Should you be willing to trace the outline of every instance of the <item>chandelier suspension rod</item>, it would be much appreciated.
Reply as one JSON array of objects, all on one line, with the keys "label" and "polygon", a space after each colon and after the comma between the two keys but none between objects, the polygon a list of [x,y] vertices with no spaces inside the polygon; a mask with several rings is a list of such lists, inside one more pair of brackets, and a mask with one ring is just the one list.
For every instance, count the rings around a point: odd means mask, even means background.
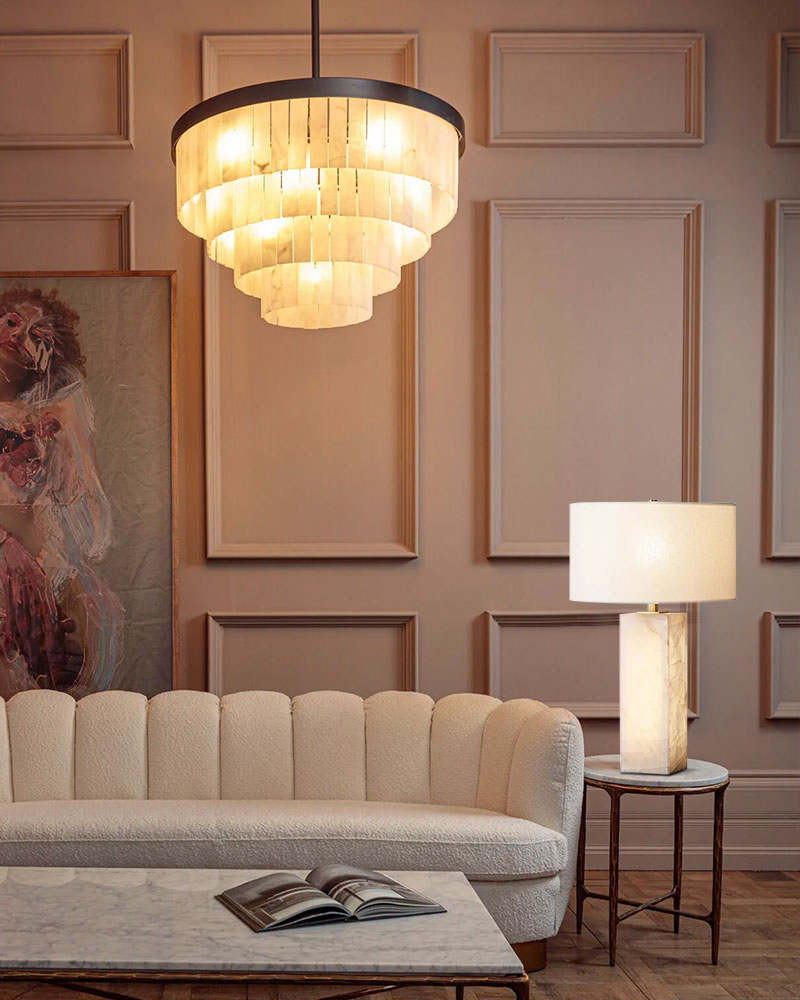
[{"label": "chandelier suspension rod", "polygon": [[320,27],[319,0],[311,0],[311,49],[312,77],[316,78],[320,78]]}]

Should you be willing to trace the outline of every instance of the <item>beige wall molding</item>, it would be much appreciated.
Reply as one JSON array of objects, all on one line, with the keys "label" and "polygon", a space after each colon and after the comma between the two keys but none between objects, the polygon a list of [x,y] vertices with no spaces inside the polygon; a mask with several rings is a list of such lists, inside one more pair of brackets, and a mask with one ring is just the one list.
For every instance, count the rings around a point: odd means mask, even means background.
[{"label": "beige wall molding", "polygon": [[[220,378],[224,320],[220,303],[220,282],[231,280],[229,273],[205,259],[205,359],[206,483],[206,545],[208,558],[283,559],[408,559],[418,556],[418,336],[419,318],[418,265],[405,266],[399,291],[401,355],[399,375],[399,411],[397,415],[400,438],[397,505],[400,513],[396,537],[372,541],[351,540],[233,540],[225,537],[223,511],[225,501],[222,434],[224,400]],[[306,34],[253,35],[208,35],[203,37],[203,98],[213,96],[220,88],[220,61],[225,58],[283,57],[309,57],[309,40]],[[417,82],[417,35],[404,33],[323,35],[321,41],[323,65],[327,56],[399,59],[401,82],[413,87]]]},{"label": "beige wall molding", "polygon": [[[800,32],[781,32],[775,35],[771,72],[770,129],[770,145],[775,146],[789,146],[800,145],[800,107],[795,106],[795,102],[800,103],[800,91],[797,87],[798,73],[800,73]],[[791,62],[795,63],[795,72],[790,77],[789,66]],[[794,93],[790,86],[791,80],[795,80]]]},{"label": "beige wall molding", "polygon": [[[787,666],[780,652],[780,630],[785,629],[800,629],[800,613],[778,612],[766,611],[762,617],[762,680],[764,704],[764,718],[769,719],[800,719],[800,701],[784,697],[783,692],[783,674]],[[797,659],[792,659],[791,667],[797,672]]]},{"label": "beige wall molding", "polygon": [[[219,91],[219,60],[224,57],[281,56],[295,55],[310,59],[310,43],[308,34],[211,34],[202,36],[203,96],[208,97]],[[322,56],[329,54],[356,56],[367,54],[371,56],[399,56],[402,61],[402,75],[407,85],[414,86],[417,80],[417,35],[412,33],[326,34],[321,35]]]},{"label": "beige wall molding", "polygon": [[[94,222],[105,221],[115,224],[117,231],[116,248],[117,259],[106,264],[104,269],[134,270],[134,205],[132,201],[98,200],[54,200],[50,201],[10,201],[0,202],[0,226],[4,222],[39,222],[52,223],[78,221]],[[65,263],[70,262],[67,256]]]},{"label": "beige wall molding", "polygon": [[[724,869],[734,871],[796,870],[800,860],[800,820],[790,821],[765,820],[741,821],[725,817]],[[645,825],[633,824],[623,818],[621,822],[621,839],[620,858],[623,869],[638,870],[672,870],[673,848],[669,839],[672,833],[672,820],[654,821]],[[706,821],[685,820],[685,837],[698,840],[695,844],[683,842],[684,869],[688,871],[710,871],[712,859],[713,824],[710,819]],[[588,870],[608,868],[608,820],[587,820],[586,866]],[[656,842],[647,843],[644,837]]]},{"label": "beige wall molding", "polygon": [[[730,769],[731,784],[726,795],[725,813],[725,867],[732,870],[795,869],[800,861],[800,770]],[[629,795],[623,799],[621,861],[628,868],[672,869],[673,820],[662,815],[653,815],[654,805],[642,796]],[[690,805],[690,811],[685,820],[685,867],[689,870],[708,870],[711,866],[711,850],[713,839],[711,797],[697,796]],[[608,797],[600,791],[588,800],[587,835],[587,864],[607,867],[608,827]]]},{"label": "beige wall molding", "polygon": [[[786,476],[786,466],[793,457],[784,446],[784,425],[783,414],[785,399],[784,385],[787,326],[784,312],[786,259],[785,252],[785,232],[787,221],[794,220],[800,226],[800,200],[775,200],[768,207],[768,222],[764,414],[763,511],[764,554],[766,558],[800,558],[800,537],[786,538],[784,530],[784,480]],[[800,464],[794,473],[800,478]]]},{"label": "beige wall molding", "polygon": [[[0,35],[0,85],[4,86],[6,111],[0,113],[0,149],[133,148],[133,40],[130,34],[99,34],[54,34]],[[109,57],[114,60],[113,91],[107,94],[95,86],[96,76],[91,74],[91,65]],[[20,76],[26,83],[20,94],[14,93],[14,117],[18,126],[8,122],[8,90],[1,82],[7,71],[11,80]],[[71,95],[71,106],[81,108],[81,119],[72,127],[68,116],[64,117],[61,106],[66,95]],[[44,106],[36,89],[36,77],[45,81],[49,92],[56,95],[51,107]],[[98,121],[93,129],[84,117],[90,99],[102,99],[96,109]],[[26,94],[31,98],[28,108],[24,99]],[[76,65],[83,62],[83,75]],[[31,128],[20,129],[22,122]]]},{"label": "beige wall molding", "polygon": [[[489,146],[650,146],[697,145],[704,143],[705,35],[679,32],[509,32],[489,35],[490,86]],[[670,87],[664,87],[663,65],[666,58],[673,61]],[[509,83],[511,59],[519,72],[524,59],[523,75]],[[603,75],[612,64],[617,71],[603,88]],[[562,80],[570,80],[569,90],[559,93]],[[578,72],[582,72],[586,86],[580,87]],[[597,113],[587,117],[587,108]]]},{"label": "beige wall molding", "polygon": [[[553,628],[619,628],[619,611],[604,610],[595,612],[580,611],[558,612],[485,612],[488,674],[488,694],[503,699],[503,683],[502,629],[511,627],[544,629]],[[697,605],[681,605],[677,609],[688,613],[687,647],[688,659],[688,718],[697,718],[699,710],[698,631]],[[570,699],[555,701],[545,698],[548,703],[568,709],[580,719],[619,719],[619,701],[578,701]],[[613,684],[618,685],[616,673]],[[535,681],[535,671],[530,676]],[[529,696],[536,697],[535,691]]]},{"label": "beige wall molding", "polygon": [[[674,485],[682,501],[699,500],[700,480],[702,237],[702,204],[694,201],[646,200],[545,200],[521,199],[489,201],[490,249],[490,301],[488,437],[489,451],[488,557],[546,558],[569,557],[569,539],[554,541],[532,538],[525,540],[508,540],[505,536],[503,518],[502,390],[503,378],[503,226],[505,219],[554,220],[565,218],[597,220],[683,220],[682,353],[682,388],[680,417],[681,437],[681,482]],[[575,497],[563,496],[564,509]]]},{"label": "beige wall molding", "polygon": [[207,688],[210,692],[221,696],[224,692],[224,633],[229,629],[333,628],[360,629],[390,628],[400,630],[400,660],[397,690],[417,691],[419,682],[418,627],[418,615],[413,612],[312,613],[299,612],[295,613],[208,613],[206,617],[208,658]]},{"label": "beige wall molding", "polygon": [[[800,851],[797,847],[761,844],[757,846],[736,846],[726,843],[723,866],[727,871],[763,871],[796,870],[800,859]],[[620,863],[623,870],[672,870],[672,847],[624,846],[620,847]],[[684,871],[711,871],[711,847],[684,845]],[[587,844],[586,853],[586,870],[605,870],[608,866],[608,850],[604,847]],[[710,822],[703,838],[712,843],[713,831]],[[623,820],[621,827],[623,840],[629,839],[628,827]],[[766,823],[764,829],[766,835],[777,833]],[[726,831],[730,830],[727,819],[725,825]]]}]

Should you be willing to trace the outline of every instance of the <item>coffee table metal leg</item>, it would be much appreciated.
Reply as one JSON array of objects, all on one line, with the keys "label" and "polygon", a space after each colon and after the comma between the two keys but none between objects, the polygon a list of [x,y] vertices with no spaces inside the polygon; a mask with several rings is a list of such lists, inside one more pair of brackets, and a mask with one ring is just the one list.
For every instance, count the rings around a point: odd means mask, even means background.
[{"label": "coffee table metal leg", "polygon": [[615,966],[616,943],[618,923],[619,877],[620,806],[621,793],[617,790],[609,790],[610,800],[609,886],[609,965]]},{"label": "coffee table metal leg", "polygon": [[458,985],[455,987],[456,993],[456,1000],[464,1000],[464,991],[465,989],[463,985]]},{"label": "coffee table metal leg", "polygon": [[[683,844],[683,813],[684,797],[680,793],[675,795],[674,810],[674,834],[673,883],[673,906],[675,911],[680,911],[682,876]],[[676,912],[673,921],[673,932],[678,934],[680,926],[680,914]]]},{"label": "coffee table metal leg", "polygon": [[712,938],[712,964],[718,965],[722,892],[723,842],[724,801],[725,785],[714,792],[714,825],[713,870],[712,907],[710,918]]},{"label": "coffee table metal leg", "polygon": [[529,1000],[530,996],[530,981],[528,975],[522,980],[517,980],[513,988],[517,1000]]},{"label": "coffee table metal leg", "polygon": [[579,935],[582,930],[582,924],[583,908],[586,890],[585,885],[585,861],[586,839],[586,811],[587,789],[584,784],[583,791],[578,850],[576,884],[576,930]]}]

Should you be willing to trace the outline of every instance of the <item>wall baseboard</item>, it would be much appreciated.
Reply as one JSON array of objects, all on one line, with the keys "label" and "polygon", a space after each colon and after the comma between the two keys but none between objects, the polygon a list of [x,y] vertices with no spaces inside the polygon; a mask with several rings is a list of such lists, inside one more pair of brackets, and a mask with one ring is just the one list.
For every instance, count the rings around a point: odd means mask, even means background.
[{"label": "wall baseboard", "polygon": [[[749,770],[732,770],[730,787],[726,796],[724,831],[724,867],[729,870],[800,870],[800,772],[793,770]],[[673,825],[671,801],[652,801],[649,797],[632,795],[623,798],[622,809],[620,858],[622,867],[631,870],[671,870]],[[685,799],[687,813],[684,823],[684,866],[686,870],[702,871],[711,869],[713,828],[710,797],[696,796]],[[591,799],[587,822],[587,869],[608,867],[608,823],[607,796],[597,792]]]},{"label": "wall baseboard", "polygon": [[[778,847],[769,845],[756,847],[725,847],[724,868],[731,871],[759,871],[800,870],[800,847]],[[667,847],[636,846],[620,848],[620,863],[623,870],[672,870],[672,849]],[[684,871],[711,871],[711,848],[684,847]],[[607,848],[587,847],[586,860],[587,871],[608,869]]]}]

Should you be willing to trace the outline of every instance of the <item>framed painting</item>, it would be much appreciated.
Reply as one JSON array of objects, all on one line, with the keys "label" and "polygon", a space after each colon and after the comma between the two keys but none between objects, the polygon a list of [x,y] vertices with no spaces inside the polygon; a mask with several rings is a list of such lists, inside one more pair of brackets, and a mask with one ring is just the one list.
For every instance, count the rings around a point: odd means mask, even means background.
[{"label": "framed painting", "polygon": [[176,469],[176,390],[175,273],[170,271],[0,273],[0,695],[6,698],[23,689],[48,688],[80,696],[100,689],[127,689],[151,695],[173,687],[176,656]]}]

